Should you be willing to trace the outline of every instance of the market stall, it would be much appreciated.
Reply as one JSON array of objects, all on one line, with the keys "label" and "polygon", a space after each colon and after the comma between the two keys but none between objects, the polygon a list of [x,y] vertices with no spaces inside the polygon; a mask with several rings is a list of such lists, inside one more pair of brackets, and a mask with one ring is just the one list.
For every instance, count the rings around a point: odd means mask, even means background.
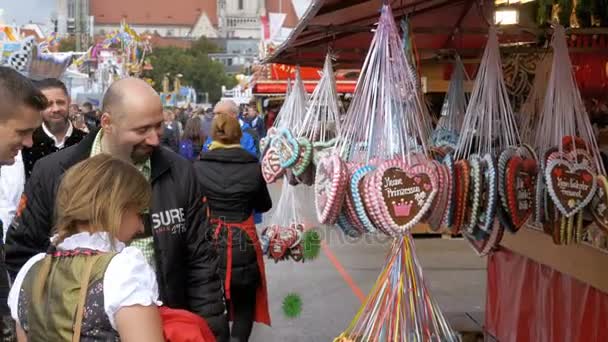
[{"label": "market stall", "polygon": [[[494,30],[488,27],[494,12],[494,1],[390,1],[395,20],[407,19],[411,32],[415,60],[420,74],[432,69],[432,80],[427,79],[427,84],[435,84],[437,91],[446,92],[452,73],[454,56],[460,55],[469,76],[477,82],[467,113],[462,132],[473,131],[473,135],[461,134],[455,155],[456,165],[442,163],[471,182],[452,183],[457,189],[455,214],[449,228],[463,231],[477,252],[488,257],[488,287],[485,332],[501,341],[606,341],[605,323],[608,318],[608,280],[604,268],[608,260],[607,230],[603,227],[601,214],[592,215],[606,205],[605,173],[598,145],[587,114],[599,116],[608,86],[608,53],[606,48],[607,30],[599,27],[568,29],[562,37],[558,35],[559,27],[538,27],[532,20],[526,25],[517,25]],[[358,68],[365,65],[383,1],[350,1],[316,0],[287,40],[265,62],[320,66],[328,49],[336,52],[335,67],[340,68]],[[516,128],[516,113],[532,91],[535,72],[546,54],[558,50],[552,43],[561,41],[567,52],[559,58],[571,61],[576,83],[563,91],[576,99],[580,88],[583,100],[572,105],[578,110],[548,120],[554,122],[572,122],[566,127],[538,126],[541,132],[555,131],[551,146],[541,143],[528,147]],[[587,193],[570,192],[558,189],[562,170],[575,179],[566,183]],[[532,109],[533,120],[539,123],[541,114],[559,106],[546,102],[543,109]],[[534,209],[553,215],[541,225],[535,218]],[[489,188],[504,189],[505,194],[495,192],[495,202],[490,201]],[[497,182],[487,173],[497,167]],[[573,208],[563,207],[564,196],[575,196],[566,200]],[[495,130],[495,120],[506,126]],[[550,148],[557,148],[558,153],[546,154]],[[576,165],[587,165],[590,171],[584,171]],[[477,114],[479,108],[487,108],[483,115]],[[375,222],[379,217],[372,213],[370,217]],[[561,151],[567,151],[576,157],[567,156]],[[487,112],[500,113],[494,118]]]}]

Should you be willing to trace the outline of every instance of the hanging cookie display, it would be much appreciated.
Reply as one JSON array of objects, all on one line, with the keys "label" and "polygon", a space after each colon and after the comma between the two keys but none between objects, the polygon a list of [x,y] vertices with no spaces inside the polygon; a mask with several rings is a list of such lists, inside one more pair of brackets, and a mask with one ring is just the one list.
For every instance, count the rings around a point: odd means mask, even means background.
[{"label": "hanging cookie display", "polygon": [[[489,240],[502,238],[502,232],[493,234],[495,216],[501,224],[514,232],[526,223],[532,211],[536,184],[530,180],[535,180],[536,161],[521,144],[520,138],[504,80],[496,27],[490,27],[488,39],[464,119],[457,148],[455,152],[456,204],[452,232],[462,232],[475,250],[480,253]],[[499,241],[491,241],[490,246],[496,245]]]},{"label": "hanging cookie display", "polygon": [[[335,156],[320,158],[317,168],[316,196],[321,219],[328,217],[327,190],[333,187],[329,174],[338,174],[331,166],[337,163],[336,157],[351,166],[349,190],[344,192],[350,199],[345,200],[339,221],[345,219],[351,226],[364,225],[366,233],[380,232],[395,238],[381,275],[360,311],[351,324],[336,340],[341,341],[380,341],[397,339],[401,336],[419,336],[421,340],[433,339],[450,342],[458,339],[425,286],[415,254],[410,229],[423,220],[442,221],[447,214],[452,192],[442,193],[446,187],[441,185],[451,181],[448,168],[433,163],[427,143],[430,139],[429,119],[421,101],[422,96],[415,70],[404,53],[403,45],[389,5],[383,5],[380,20],[374,31],[374,36],[335,148]],[[391,332],[389,336],[380,336],[380,331]],[[348,233],[349,225],[340,223]],[[433,205],[440,213],[430,212]]]},{"label": "hanging cookie display", "polygon": [[580,243],[585,232],[585,216],[592,217],[598,226],[602,226],[602,214],[608,203],[608,199],[605,195],[605,179],[606,171],[599,155],[599,149],[577,85],[572,73],[572,67],[566,41],[565,28],[556,24],[551,44],[553,48],[551,71],[541,115],[541,119],[536,138],[536,147],[544,159],[542,174],[544,192],[537,193],[536,198],[543,201],[537,204],[537,220],[542,222],[544,231],[551,235],[556,244],[565,244]]}]

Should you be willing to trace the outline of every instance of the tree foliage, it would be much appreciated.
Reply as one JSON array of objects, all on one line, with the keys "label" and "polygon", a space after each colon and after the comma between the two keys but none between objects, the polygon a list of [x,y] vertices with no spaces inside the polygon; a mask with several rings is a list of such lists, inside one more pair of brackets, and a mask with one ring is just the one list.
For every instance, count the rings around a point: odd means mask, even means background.
[{"label": "tree foliage", "polygon": [[74,37],[64,37],[66,38],[62,38],[59,42],[59,46],[58,48],[60,52],[67,52],[76,51],[76,41]]},{"label": "tree foliage", "polygon": [[211,60],[208,56],[209,53],[219,52],[219,48],[207,39],[203,37],[192,44],[192,47],[187,49],[172,47],[165,47],[155,48],[150,56],[150,61],[154,69],[146,72],[145,76],[151,78],[154,82],[155,87],[158,91],[162,91],[162,82],[165,75],[169,72],[171,83],[177,74],[183,74],[182,85],[192,86],[199,93],[208,93],[210,102],[217,102],[221,97],[221,90],[222,84],[228,88],[234,87],[237,83],[236,79],[226,74],[222,63]]}]

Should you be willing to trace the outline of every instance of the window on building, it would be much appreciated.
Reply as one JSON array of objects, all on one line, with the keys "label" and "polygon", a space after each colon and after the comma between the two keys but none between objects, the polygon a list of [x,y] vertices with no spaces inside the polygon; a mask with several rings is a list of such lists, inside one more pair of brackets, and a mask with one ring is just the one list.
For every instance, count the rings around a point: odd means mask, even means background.
[{"label": "window on building", "polygon": [[166,36],[169,37],[173,36],[174,34],[174,33],[173,29],[168,29],[166,32]]},{"label": "window on building", "polygon": [[238,8],[239,10],[243,10],[244,8],[244,0],[238,0]]}]

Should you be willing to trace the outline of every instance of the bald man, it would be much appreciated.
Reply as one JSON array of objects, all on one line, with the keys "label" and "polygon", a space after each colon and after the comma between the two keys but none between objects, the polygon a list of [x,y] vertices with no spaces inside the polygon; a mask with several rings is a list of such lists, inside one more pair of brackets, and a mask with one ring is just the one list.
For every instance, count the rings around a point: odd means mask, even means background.
[{"label": "bald man", "polygon": [[104,95],[100,131],[90,133],[82,142],[40,160],[36,164],[22,200],[23,206],[8,232],[6,257],[9,270],[13,277],[30,257],[37,253],[45,252],[49,246],[49,238],[52,234],[55,193],[63,173],[74,164],[100,153],[106,153],[133,163],[151,183],[153,192],[151,207],[143,216],[145,232],[130,244],[140,249],[157,274],[160,300],[169,307],[189,310],[205,318],[221,342],[229,332],[220,280],[217,271],[217,255],[210,239],[212,235],[206,223],[206,210],[202,202],[203,196],[191,163],[169,150],[159,146],[163,117],[163,109],[159,95],[145,82],[138,79],[129,78],[114,82]]}]

